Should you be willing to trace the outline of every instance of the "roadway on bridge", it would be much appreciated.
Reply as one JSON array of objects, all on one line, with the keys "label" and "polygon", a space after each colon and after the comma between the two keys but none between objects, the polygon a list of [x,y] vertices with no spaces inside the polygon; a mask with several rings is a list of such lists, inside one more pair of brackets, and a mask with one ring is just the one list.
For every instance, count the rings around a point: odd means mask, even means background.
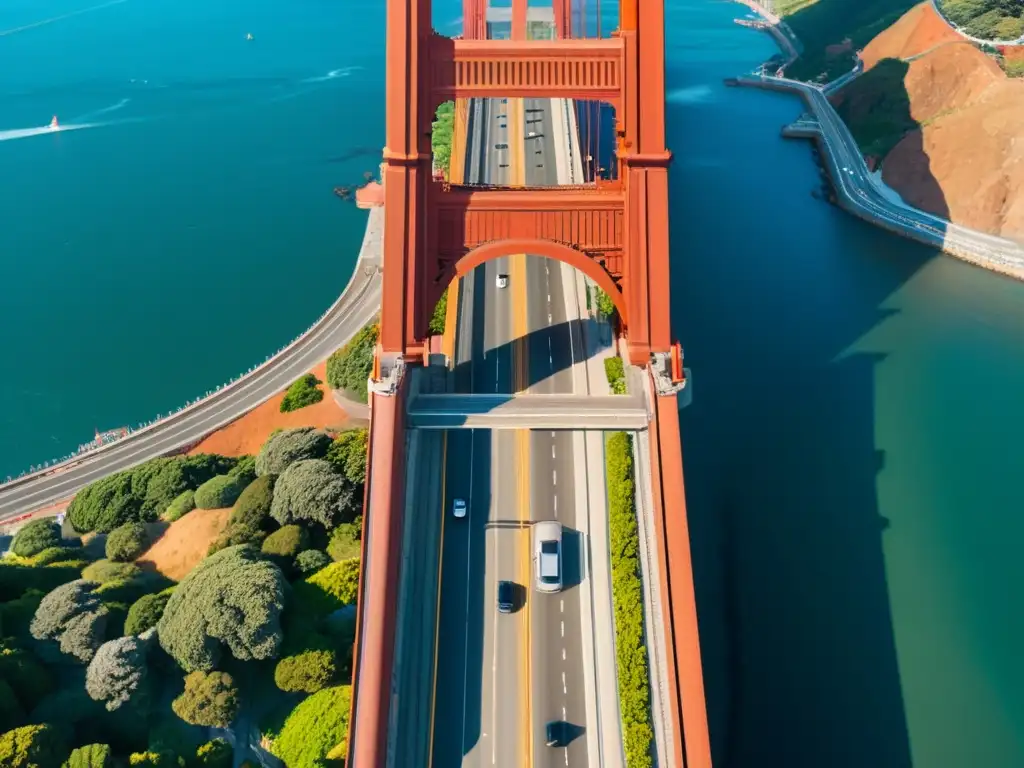
[{"label": "roadway on bridge", "polygon": [[[581,548],[575,535],[576,503],[572,482],[574,463],[572,432],[466,430],[447,431],[438,640],[432,743],[432,766],[588,766],[580,612]],[[574,361],[559,264],[541,258],[519,255],[485,263],[462,281],[456,341],[456,391],[467,393],[572,393]],[[505,104],[498,100],[475,100],[471,103],[467,151],[467,182],[510,184],[515,163],[524,164],[526,184],[556,184],[558,179],[551,112],[553,102],[545,99]],[[529,523],[547,519],[558,520],[565,528],[565,589],[559,594],[538,594],[533,588]],[[564,720],[577,726],[579,735],[567,749],[545,747],[544,726],[550,720]],[[498,581],[511,580],[518,585],[517,611],[500,615],[495,608]],[[453,518],[452,507],[456,498],[466,501],[468,512],[464,519]],[[508,288],[496,286],[498,275],[509,275]]]}]

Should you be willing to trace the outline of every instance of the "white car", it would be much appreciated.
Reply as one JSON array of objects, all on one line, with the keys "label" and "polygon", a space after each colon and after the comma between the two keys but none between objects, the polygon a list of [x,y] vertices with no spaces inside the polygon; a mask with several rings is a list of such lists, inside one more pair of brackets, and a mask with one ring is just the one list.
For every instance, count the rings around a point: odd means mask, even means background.
[{"label": "white car", "polygon": [[464,499],[456,498],[453,502],[452,512],[455,518],[464,518],[467,514],[467,506]]},{"label": "white car", "polygon": [[496,278],[496,285],[499,289],[503,289],[507,287],[508,283],[508,275],[499,274]]},{"label": "white car", "polygon": [[534,131],[530,131],[528,135],[532,138],[536,136],[536,132]]}]

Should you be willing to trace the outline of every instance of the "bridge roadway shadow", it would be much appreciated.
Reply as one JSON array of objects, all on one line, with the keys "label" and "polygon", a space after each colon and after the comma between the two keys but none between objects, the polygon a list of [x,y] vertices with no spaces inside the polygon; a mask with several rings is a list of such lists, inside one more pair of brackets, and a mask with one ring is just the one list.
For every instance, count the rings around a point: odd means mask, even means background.
[{"label": "bridge roadway shadow", "polygon": [[[880,426],[892,429],[894,414],[880,415],[876,392],[881,372],[901,363],[888,357],[891,332],[902,322],[900,290],[940,254],[936,250],[896,237],[823,203],[807,201],[819,178],[806,148],[765,129],[797,118],[801,102],[753,92],[729,92],[717,84],[749,65],[749,57],[669,65],[666,78],[670,92],[714,84],[710,99],[699,104],[668,102],[668,143],[683,143],[696,162],[670,176],[672,209],[686,214],[672,219],[672,331],[683,341],[698,381],[694,404],[680,413],[689,526],[714,764],[719,768],[745,768],[756,765],[796,768],[913,768],[884,543],[900,529],[897,509],[881,509],[878,489],[886,458],[877,441]],[[879,147],[892,146],[892,126],[905,136],[901,152],[916,152],[921,133],[907,120],[909,101],[897,80],[907,69],[901,62],[872,77],[897,81],[896,91],[873,93],[850,88],[839,110],[862,120],[861,128],[871,129],[875,98],[883,100],[890,120],[874,112]],[[862,12],[841,0],[821,0],[805,14],[856,14]],[[925,179],[923,190],[939,195],[932,210],[945,210],[938,183]],[[780,176],[787,176],[766,207],[764,190]],[[759,113],[748,125],[736,115]],[[870,73],[853,82],[871,87]],[[743,218],[743,227],[730,226],[732,215]],[[790,22],[799,35],[801,11]]]}]

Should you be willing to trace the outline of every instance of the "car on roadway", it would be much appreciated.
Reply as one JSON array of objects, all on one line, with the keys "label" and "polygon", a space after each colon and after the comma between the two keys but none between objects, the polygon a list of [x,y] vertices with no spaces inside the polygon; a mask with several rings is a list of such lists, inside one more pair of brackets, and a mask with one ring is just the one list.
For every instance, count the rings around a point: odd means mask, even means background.
[{"label": "car on roadway", "polygon": [[497,143],[493,146],[498,150],[507,150],[508,148],[508,144],[506,143]]},{"label": "car on roadway", "polygon": [[540,521],[533,524],[532,528],[533,550],[533,557],[535,568],[535,585],[537,590],[541,592],[553,593],[561,591],[562,585],[562,526],[554,521]]},{"label": "car on roadway", "polygon": [[495,284],[497,288],[502,289],[506,288],[508,284],[508,276],[504,274],[500,274],[496,276]]},{"label": "car on roadway", "polygon": [[452,511],[454,518],[465,518],[467,514],[467,509],[466,500],[459,498],[453,499]]},{"label": "car on roadway", "polygon": [[512,613],[515,607],[515,600],[516,586],[514,582],[506,580],[502,580],[498,582],[497,595],[497,609],[499,613]]},{"label": "car on roadway", "polygon": [[536,132],[534,131],[529,131],[528,135],[531,139],[532,138],[536,136]]},{"label": "car on roadway", "polygon": [[545,744],[549,747],[567,747],[571,739],[571,728],[570,724],[564,721],[551,721],[546,724],[545,729]]}]

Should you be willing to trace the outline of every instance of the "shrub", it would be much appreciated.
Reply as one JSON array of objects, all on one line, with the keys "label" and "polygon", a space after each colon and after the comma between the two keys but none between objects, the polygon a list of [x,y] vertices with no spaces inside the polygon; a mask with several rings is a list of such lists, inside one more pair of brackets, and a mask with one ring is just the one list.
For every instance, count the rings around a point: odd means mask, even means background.
[{"label": "shrub", "polygon": [[0,732],[6,731],[18,725],[24,721],[25,713],[13,690],[5,680],[0,679]]},{"label": "shrub", "polygon": [[207,481],[196,490],[194,498],[195,505],[199,509],[220,509],[231,507],[244,489],[241,478],[228,475],[219,475]]},{"label": "shrub", "polygon": [[277,664],[274,675],[275,684],[281,691],[314,693],[324,688],[334,680],[337,671],[334,651],[323,649],[312,649],[281,659]]},{"label": "shrub", "polygon": [[34,566],[45,566],[57,563],[65,564],[69,562],[80,561],[86,557],[84,548],[76,546],[69,547],[61,546],[47,547],[31,558],[31,564]]},{"label": "shrub", "polygon": [[444,334],[447,316],[448,296],[448,289],[446,288],[434,308],[428,327],[429,333],[436,335]]},{"label": "shrub", "polygon": [[344,523],[338,526],[332,531],[327,550],[332,560],[341,561],[361,557],[361,539],[362,517],[358,515],[352,523]]},{"label": "shrub", "polygon": [[326,458],[354,485],[360,486],[365,483],[368,445],[368,429],[364,428],[344,430],[333,441],[327,452]]},{"label": "shrub", "polygon": [[605,318],[612,318],[617,311],[612,297],[600,288],[597,288],[597,308],[600,315]]},{"label": "shrub", "polygon": [[183,720],[194,725],[218,727],[228,727],[237,715],[240,702],[237,689],[231,676],[223,672],[207,672],[195,671],[186,676],[184,692],[172,702],[172,710]]},{"label": "shrub", "polygon": [[84,579],[80,579],[57,587],[45,596],[41,601],[30,626],[31,635],[37,640],[56,639],[67,629],[70,622],[76,617],[100,609],[100,597],[94,593],[98,583]]},{"label": "shrub", "polygon": [[195,494],[193,490],[185,490],[174,499],[167,508],[162,516],[163,519],[168,522],[174,522],[196,508],[194,497]]},{"label": "shrub", "polygon": [[239,457],[236,464],[227,474],[238,479],[242,486],[247,486],[255,480],[257,476],[255,465],[255,456],[251,455],[244,455]]},{"label": "shrub", "polygon": [[125,581],[135,578],[143,572],[136,564],[114,562],[110,560],[98,560],[84,569],[82,573],[82,578],[102,584],[118,581]]},{"label": "shrub", "polygon": [[39,590],[28,590],[20,597],[0,604],[0,628],[2,636],[24,639],[30,637],[29,626],[38,607],[45,593]]},{"label": "shrub", "polygon": [[224,644],[238,660],[276,658],[282,639],[280,616],[284,606],[286,583],[279,569],[249,547],[235,546],[221,551],[207,558],[188,574],[173,592],[157,625],[161,646],[185,671],[210,670],[218,664]]},{"label": "shrub", "polygon": [[185,763],[184,759],[176,755],[170,750],[156,752],[152,751],[141,752],[131,754],[129,758],[129,766],[143,768],[185,768]]},{"label": "shrub", "polygon": [[246,525],[229,525],[209,547],[207,554],[209,556],[229,547],[236,546],[252,545],[259,546],[267,535],[265,531],[253,528]]},{"label": "shrub", "polygon": [[650,723],[650,689],[644,633],[643,593],[638,555],[639,537],[635,508],[632,442],[628,433],[614,432],[606,437],[606,476],[609,505],[609,528],[614,617],[616,639],[617,673],[626,763],[630,766],[651,766],[650,749],[653,733]]},{"label": "shrub", "polygon": [[[432,122],[431,141],[434,165],[445,172],[446,177],[450,170],[450,164],[453,140],[454,124],[454,102],[446,101],[439,106],[435,114],[436,120]],[[433,323],[430,328],[433,332]]]},{"label": "shrub", "polygon": [[275,479],[277,475],[265,474],[257,478],[245,488],[237,500],[229,520],[229,525],[241,525],[256,529],[266,529],[273,526],[270,514]]},{"label": "shrub", "polygon": [[276,482],[271,510],[272,516],[282,525],[298,522],[315,522],[329,529],[337,523],[350,521],[356,513],[354,488],[327,461],[315,459],[297,461],[287,468]]},{"label": "shrub", "polygon": [[280,412],[284,413],[294,411],[307,406],[321,402],[325,393],[317,386],[323,383],[312,374],[308,373],[298,379],[290,385],[280,405]]},{"label": "shrub", "polygon": [[109,613],[104,606],[97,610],[79,614],[70,620],[59,639],[61,652],[69,655],[83,663],[88,663],[94,656],[97,650],[104,641]]},{"label": "shrub", "polygon": [[8,731],[0,736],[0,765],[4,768],[51,768],[60,764],[62,759],[67,753],[58,734],[51,725],[29,725]]},{"label": "shrub", "polygon": [[297,571],[304,575],[310,575],[315,573],[328,565],[332,562],[330,557],[324,552],[317,550],[306,550],[299,553],[294,560],[294,566]]},{"label": "shrub", "polygon": [[78,492],[68,508],[68,518],[77,532],[83,533],[90,531],[108,532],[128,521],[148,522],[153,520],[186,490],[195,489],[212,477],[227,472],[237,464],[236,459],[206,454],[198,454],[190,456],[154,459],[138,466],[100,479]]},{"label": "shrub", "polygon": [[614,395],[615,394],[626,394],[627,390],[625,376],[624,364],[622,358],[617,356],[613,356],[604,359],[604,366],[607,380]]},{"label": "shrub", "polygon": [[154,594],[148,594],[141,597],[130,606],[124,626],[124,632],[129,635],[136,635],[155,627],[163,613],[174,588],[172,587]]},{"label": "shrub", "polygon": [[90,744],[74,749],[67,761],[63,764],[62,768],[111,768],[115,765],[112,751],[110,746],[106,744]]},{"label": "shrub", "polygon": [[325,456],[332,440],[325,432],[308,427],[280,431],[273,435],[265,442],[256,458],[255,464],[257,475],[261,476],[269,474],[278,475],[294,462],[305,459],[321,458]]},{"label": "shrub", "polygon": [[172,581],[158,572],[150,571],[141,571],[129,578],[114,580],[101,585],[96,591],[105,604],[118,603],[132,604],[145,595],[159,592],[173,585]]},{"label": "shrub", "polygon": [[332,389],[339,389],[361,402],[366,403],[368,399],[367,390],[367,383],[372,370],[375,347],[379,336],[379,323],[375,321],[359,331],[348,344],[331,355],[327,362],[327,382]]},{"label": "shrub", "polygon": [[15,534],[11,546],[11,551],[15,554],[22,557],[31,557],[49,548],[58,547],[62,540],[60,528],[51,518],[32,520]]},{"label": "shrub", "polygon": [[297,554],[308,547],[309,541],[309,536],[306,530],[297,525],[286,525],[268,536],[263,542],[261,550],[265,555],[277,556],[289,562],[293,560]]},{"label": "shrub", "polygon": [[346,561],[333,563],[304,580],[293,585],[293,613],[303,614],[313,617],[324,617],[346,605],[355,603],[358,592],[360,562],[357,557]]},{"label": "shrub", "polygon": [[24,710],[31,711],[54,689],[54,681],[52,673],[38,661],[34,655],[23,649],[6,647],[0,642],[0,681],[5,681]]},{"label": "shrub", "polygon": [[105,552],[107,559],[117,562],[125,562],[132,561],[144,552],[150,543],[148,534],[144,525],[137,522],[128,522],[116,528],[108,535],[105,547]]},{"label": "shrub", "polygon": [[146,660],[149,638],[143,638],[128,636],[109,641],[100,646],[87,669],[85,685],[86,691],[93,700],[103,702],[108,711],[114,711],[126,703],[138,691],[145,681],[148,670]]},{"label": "shrub", "polygon": [[226,740],[218,738],[201,745],[196,752],[195,765],[204,768],[231,768],[233,761],[233,750],[231,746]]},{"label": "shrub", "polygon": [[[273,753],[289,766],[302,766],[306,768],[326,768],[328,754],[347,740],[351,691],[350,686],[342,685],[321,690],[300,703],[287,718],[281,731],[273,746]],[[343,754],[334,753],[332,759],[344,758]]]},{"label": "shrub", "polygon": [[7,563],[0,557],[0,602],[15,600],[30,591],[37,590],[46,593],[58,586],[81,577],[81,569],[72,567],[60,566],[34,567],[17,563]]}]

